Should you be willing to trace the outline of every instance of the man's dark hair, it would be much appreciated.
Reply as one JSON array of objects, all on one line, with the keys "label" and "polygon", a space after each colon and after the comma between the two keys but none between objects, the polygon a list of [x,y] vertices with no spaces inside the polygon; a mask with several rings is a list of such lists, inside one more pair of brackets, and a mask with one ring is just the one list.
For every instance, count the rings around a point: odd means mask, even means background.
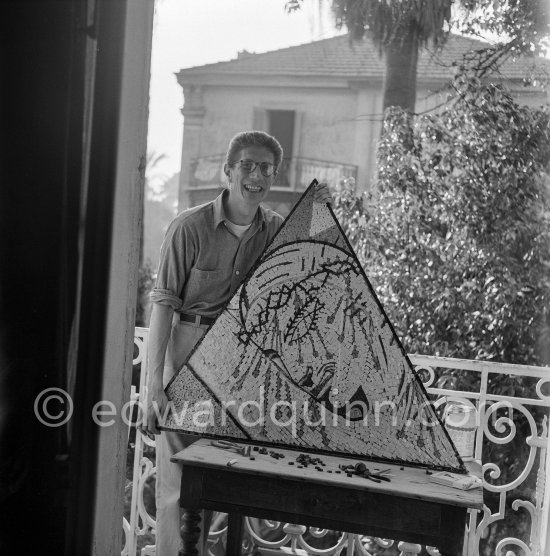
[{"label": "man's dark hair", "polygon": [[279,142],[272,136],[265,132],[253,130],[241,132],[234,136],[231,140],[228,147],[226,158],[226,162],[229,166],[236,162],[235,158],[242,149],[252,146],[258,146],[265,147],[274,154],[274,165],[277,170],[283,158],[283,150]]}]

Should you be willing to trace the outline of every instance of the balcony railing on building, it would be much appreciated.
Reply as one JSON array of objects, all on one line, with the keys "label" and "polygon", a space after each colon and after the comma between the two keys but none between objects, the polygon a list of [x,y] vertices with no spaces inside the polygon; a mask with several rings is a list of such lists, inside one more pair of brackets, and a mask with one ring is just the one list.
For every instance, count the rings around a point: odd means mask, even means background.
[{"label": "balcony railing on building", "polygon": [[[316,179],[321,182],[336,183],[343,178],[357,178],[357,166],[335,162],[331,162],[302,157],[291,157],[282,161],[273,189],[296,191],[304,191],[312,180]],[[226,181],[223,169],[225,158],[225,153],[193,159],[190,166],[189,188],[216,188]]]},{"label": "balcony railing on building", "polygon": [[[482,462],[485,505],[483,511],[470,511],[465,531],[463,556],[547,556],[550,491],[546,486],[546,469],[550,470],[548,419],[550,408],[550,368],[526,366],[415,355],[410,355],[413,365],[437,408],[442,412],[449,403],[459,402],[475,409],[479,420],[475,448],[475,458]],[[394,550],[394,554],[419,554],[438,555],[437,547],[427,547],[405,542],[330,531],[298,525],[246,518],[242,554],[359,555],[368,556],[383,548]],[[155,475],[154,442],[131,427],[130,444],[133,454],[133,468],[128,478],[129,508],[123,522],[125,539],[122,556],[154,554],[154,479]],[[135,334],[135,365],[140,367],[139,390],[133,389],[132,398],[137,405],[145,389],[148,329],[138,328]],[[209,544],[213,554],[222,554],[227,524],[224,514],[216,514],[209,536]],[[522,386],[512,393],[509,385],[513,383]]]}]

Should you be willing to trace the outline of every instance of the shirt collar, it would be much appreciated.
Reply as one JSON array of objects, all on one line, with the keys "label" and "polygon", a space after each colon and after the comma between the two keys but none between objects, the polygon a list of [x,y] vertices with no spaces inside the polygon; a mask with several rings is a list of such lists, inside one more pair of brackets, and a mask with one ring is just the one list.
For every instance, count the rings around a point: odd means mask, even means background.
[{"label": "shirt collar", "polygon": [[[220,195],[214,200],[213,204],[213,208],[214,228],[218,229],[217,228],[220,224],[228,219],[225,213],[224,208],[223,200],[229,193],[228,189],[224,189]],[[265,223],[265,209],[260,205],[258,209],[252,224],[264,227]]]}]

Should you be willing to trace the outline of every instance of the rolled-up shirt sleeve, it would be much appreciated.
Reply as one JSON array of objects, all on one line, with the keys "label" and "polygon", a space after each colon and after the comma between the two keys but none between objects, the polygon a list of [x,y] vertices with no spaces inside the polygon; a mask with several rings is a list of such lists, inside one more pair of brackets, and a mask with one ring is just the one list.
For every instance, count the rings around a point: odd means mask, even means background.
[{"label": "rolled-up shirt sleeve", "polygon": [[159,266],[155,285],[150,294],[151,302],[172,307],[176,311],[180,310],[183,304],[182,293],[195,256],[195,247],[192,233],[184,220],[177,219],[172,222],[167,231],[161,247]]}]

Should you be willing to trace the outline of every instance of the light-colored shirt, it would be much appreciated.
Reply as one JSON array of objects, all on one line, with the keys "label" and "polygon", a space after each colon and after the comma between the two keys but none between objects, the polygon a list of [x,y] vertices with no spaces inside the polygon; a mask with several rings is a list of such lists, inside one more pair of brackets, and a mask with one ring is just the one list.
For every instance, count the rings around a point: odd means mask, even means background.
[{"label": "light-colored shirt", "polygon": [[155,286],[150,296],[152,302],[171,306],[175,311],[206,316],[216,316],[223,308],[275,234],[283,220],[282,216],[271,210],[260,206],[250,227],[239,240],[225,225],[227,218],[223,206],[223,197],[229,193],[225,191],[213,201],[184,211],[170,224],[162,245],[158,273]]},{"label": "light-colored shirt", "polygon": [[241,239],[246,232],[251,226],[251,224],[245,225],[238,225],[226,219],[225,223],[226,227],[237,237]]}]

